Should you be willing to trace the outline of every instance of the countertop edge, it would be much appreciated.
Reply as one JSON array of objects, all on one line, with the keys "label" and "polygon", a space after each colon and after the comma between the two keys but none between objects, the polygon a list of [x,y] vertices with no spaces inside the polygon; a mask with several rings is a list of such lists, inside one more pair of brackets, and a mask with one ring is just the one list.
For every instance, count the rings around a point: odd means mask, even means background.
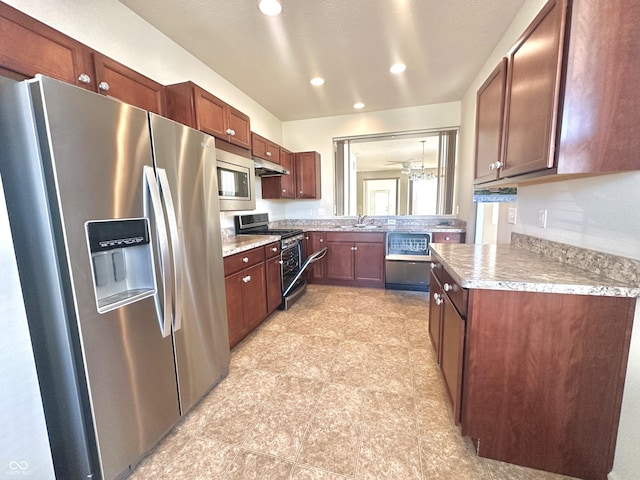
[{"label": "countertop edge", "polygon": [[279,241],[281,237],[278,235],[234,235],[223,239],[222,244],[222,250],[223,258],[275,242]]}]

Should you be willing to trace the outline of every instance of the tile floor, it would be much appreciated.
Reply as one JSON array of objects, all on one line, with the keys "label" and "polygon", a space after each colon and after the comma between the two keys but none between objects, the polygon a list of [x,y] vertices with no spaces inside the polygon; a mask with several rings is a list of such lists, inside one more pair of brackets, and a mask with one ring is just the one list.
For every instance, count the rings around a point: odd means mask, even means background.
[{"label": "tile floor", "polygon": [[287,312],[278,311],[232,351],[230,374],[199,403],[141,463],[129,478],[133,480],[162,479],[259,479],[308,480],[369,479],[556,480],[569,478],[476,457],[469,441],[462,438],[450,418],[446,395],[433,355],[427,332],[428,295],[419,293],[321,286],[309,286],[306,295]]}]

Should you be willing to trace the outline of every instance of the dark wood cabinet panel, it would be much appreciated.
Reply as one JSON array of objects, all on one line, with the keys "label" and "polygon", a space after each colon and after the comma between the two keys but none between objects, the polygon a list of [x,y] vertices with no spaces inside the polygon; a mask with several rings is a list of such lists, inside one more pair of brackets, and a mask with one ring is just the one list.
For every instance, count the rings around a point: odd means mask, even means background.
[{"label": "dark wood cabinet panel", "polygon": [[282,277],[280,259],[280,250],[278,241],[264,247],[265,251],[266,263],[265,262],[266,274],[267,302],[267,313],[269,314],[276,310],[280,305],[282,300]]},{"label": "dark wood cabinet panel", "polygon": [[41,74],[94,91],[96,87],[93,66],[89,48],[52,28],[5,4],[0,1],[0,70],[6,72],[9,77],[17,79],[31,78],[37,74]]},{"label": "dark wood cabinet panel", "polygon": [[571,11],[571,22],[566,67],[566,75],[560,144],[558,160],[558,173],[572,173],[613,172],[629,170],[640,170],[640,136],[638,132],[640,128],[640,54],[640,36],[637,29],[640,24],[640,2],[631,2],[624,0],[610,0],[603,2],[584,0],[573,0]]},{"label": "dark wood cabinet panel", "polygon": [[462,232],[433,232],[431,238],[431,243],[464,243],[465,241],[466,234]]},{"label": "dark wood cabinet panel", "polygon": [[273,142],[255,133],[251,132],[251,145],[252,155],[259,158],[279,164],[280,164],[280,147]]},{"label": "dark wood cabinet panel", "polygon": [[243,271],[243,300],[244,306],[245,322],[248,332],[252,331],[256,327],[266,318],[267,314],[266,282],[265,263],[260,263]]},{"label": "dark wood cabinet panel", "polygon": [[370,283],[375,284],[384,283],[384,266],[385,248],[384,244],[372,243],[355,243],[354,260],[354,280],[358,283]]},{"label": "dark wood cabinet panel", "polygon": [[635,303],[635,299],[546,293],[481,290],[471,290],[469,296],[462,403],[462,433],[478,440],[478,452],[481,456],[586,479],[605,479],[612,467]]},{"label": "dark wood cabinet panel", "polygon": [[290,172],[288,175],[282,175],[270,177],[261,177],[262,193],[262,199],[280,199],[287,198],[291,199],[295,198],[295,170],[293,158],[293,153],[281,147],[279,149],[280,164]]},{"label": "dark wood cabinet panel", "polygon": [[113,97],[135,106],[161,115],[165,115],[164,98],[164,86],[104,55],[94,52],[93,56],[96,80],[99,93]]},{"label": "dark wood cabinet panel", "polygon": [[564,30],[567,9],[566,0],[551,0],[543,9],[524,33],[510,53],[507,77],[504,155],[504,165],[500,176],[513,176],[554,167],[555,136],[559,101]]},{"label": "dark wood cabinet panel", "polygon": [[307,199],[321,199],[321,179],[320,156],[319,152],[296,152],[294,155],[295,170],[294,174],[295,178],[296,198]]},{"label": "dark wood cabinet panel", "polygon": [[243,339],[246,334],[244,319],[242,276],[241,272],[225,278],[225,283],[228,329],[229,342],[231,349]]},{"label": "dark wood cabinet panel", "polygon": [[441,364],[441,333],[443,292],[440,282],[437,277],[435,271],[432,269],[430,277],[430,282],[429,291],[430,295],[429,312],[429,319],[428,328],[431,341],[436,356],[436,360],[439,365]]},{"label": "dark wood cabinet panel", "polygon": [[354,243],[349,243],[332,241],[328,241],[327,244],[328,249],[326,257],[327,261],[326,276],[327,280],[350,281],[354,281]]},{"label": "dark wood cabinet panel", "polygon": [[452,407],[453,418],[456,425],[460,424],[460,416],[462,397],[462,387],[463,361],[465,337],[465,321],[459,314],[447,295],[442,295],[443,300],[441,312],[441,342],[440,363],[446,388]]},{"label": "dark wood cabinet panel", "polygon": [[184,82],[176,84],[165,86],[166,106],[167,116],[174,120],[240,147],[247,149],[251,148],[250,118],[192,82]]},{"label": "dark wood cabinet panel", "polygon": [[507,64],[507,59],[504,57],[477,92],[476,114],[475,173],[476,183],[488,181],[497,179],[502,160],[502,145]]},{"label": "dark wood cabinet panel", "polygon": [[[308,232],[307,235],[308,238],[307,243],[307,250],[305,253],[305,257],[327,246],[326,237],[326,233],[322,232]],[[327,264],[327,256],[312,265],[310,275],[306,278],[312,283],[324,283],[326,278]]]}]

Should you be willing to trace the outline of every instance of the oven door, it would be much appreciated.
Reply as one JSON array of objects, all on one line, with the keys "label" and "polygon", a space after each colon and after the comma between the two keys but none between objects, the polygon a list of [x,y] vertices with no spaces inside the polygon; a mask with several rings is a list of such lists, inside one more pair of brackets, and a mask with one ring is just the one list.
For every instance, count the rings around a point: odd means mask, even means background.
[{"label": "oven door", "polygon": [[[290,282],[283,290],[283,297],[285,297],[294,289],[301,279],[303,274],[306,272],[310,265],[322,259],[326,255],[327,251],[327,247],[325,247],[320,250],[314,253],[307,258],[300,267],[296,274],[291,278]],[[283,287],[284,285],[284,279],[283,281]]]}]

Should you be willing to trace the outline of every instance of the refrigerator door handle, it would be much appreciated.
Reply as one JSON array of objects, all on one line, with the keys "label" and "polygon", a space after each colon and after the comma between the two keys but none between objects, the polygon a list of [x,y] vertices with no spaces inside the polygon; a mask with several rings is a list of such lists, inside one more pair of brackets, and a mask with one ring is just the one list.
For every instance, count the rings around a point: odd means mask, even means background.
[{"label": "refrigerator door handle", "polygon": [[157,168],[157,172],[160,185],[160,189],[163,198],[169,227],[169,231],[171,239],[171,250],[173,261],[174,271],[174,300],[173,305],[174,309],[173,316],[173,325],[174,331],[180,330],[182,321],[182,314],[181,310],[182,300],[182,250],[177,219],[169,182],[165,169]]},{"label": "refrigerator door handle", "polygon": [[151,206],[153,210],[154,219],[156,223],[157,236],[163,287],[163,296],[161,318],[159,320],[162,337],[166,338],[171,332],[171,328],[172,296],[168,290],[167,286],[173,283],[173,278],[169,256],[169,247],[167,231],[163,213],[160,195],[160,190],[155,175],[153,167],[149,166],[143,166],[146,186],[148,187],[149,195],[145,195],[144,207],[146,216],[150,215],[148,200],[151,199]]}]

